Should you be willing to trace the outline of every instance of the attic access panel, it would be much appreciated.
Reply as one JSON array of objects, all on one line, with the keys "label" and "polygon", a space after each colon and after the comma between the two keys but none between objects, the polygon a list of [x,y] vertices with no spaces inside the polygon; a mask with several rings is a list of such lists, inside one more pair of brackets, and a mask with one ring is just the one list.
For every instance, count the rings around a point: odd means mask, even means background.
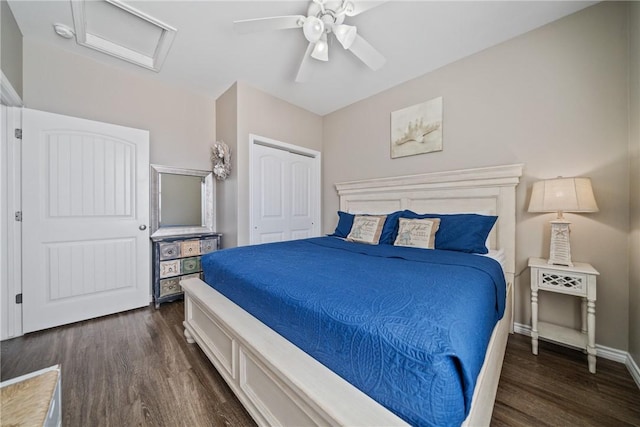
[{"label": "attic access panel", "polygon": [[158,72],[164,62],[177,31],[176,29],[118,0],[102,0],[98,1],[72,0],[71,3],[77,43],[81,45],[152,70]]}]

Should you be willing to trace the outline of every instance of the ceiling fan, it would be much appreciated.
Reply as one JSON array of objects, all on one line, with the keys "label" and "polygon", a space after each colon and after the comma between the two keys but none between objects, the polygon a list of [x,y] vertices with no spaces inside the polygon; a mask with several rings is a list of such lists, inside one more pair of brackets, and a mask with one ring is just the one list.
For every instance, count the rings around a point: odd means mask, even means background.
[{"label": "ceiling fan", "polygon": [[301,15],[276,16],[272,17],[234,21],[234,27],[238,33],[246,33],[271,30],[302,28],[305,37],[309,43],[298,70],[295,82],[303,82],[309,79],[310,71],[310,58],[322,61],[328,61],[328,37],[332,32],[344,49],[349,50],[357,57],[374,71],[380,69],[386,61],[385,57],[357,33],[357,27],[344,24],[345,16],[355,16],[383,2],[359,2],[351,0],[312,0],[308,8],[307,16]]}]

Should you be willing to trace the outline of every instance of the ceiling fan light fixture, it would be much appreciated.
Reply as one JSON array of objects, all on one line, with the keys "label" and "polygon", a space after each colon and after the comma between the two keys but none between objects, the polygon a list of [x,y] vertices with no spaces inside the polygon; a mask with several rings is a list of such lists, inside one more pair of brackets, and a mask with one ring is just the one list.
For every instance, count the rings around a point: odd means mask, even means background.
[{"label": "ceiling fan light fixture", "polygon": [[323,61],[328,61],[328,46],[326,34],[323,34],[319,40],[317,41],[311,54],[312,57],[318,60]]},{"label": "ceiling fan light fixture", "polygon": [[[363,0],[307,0],[308,4],[307,14],[278,16],[234,21],[234,28],[239,33],[245,33],[272,30],[301,29],[308,44],[294,80],[300,82],[307,81],[310,75],[314,60],[326,62],[330,59],[328,55],[330,33],[334,33],[335,37],[344,49],[349,51],[357,58],[374,71],[382,67],[386,61],[385,57],[363,38],[354,25],[343,25],[346,17],[356,16],[388,0],[367,1]],[[124,0],[104,0],[108,2],[119,2]],[[79,3],[82,0],[72,0],[72,4]]]},{"label": "ceiling fan light fixture", "polygon": [[355,39],[357,34],[357,30],[355,26],[342,24],[338,25],[335,25],[333,29],[337,39],[343,47],[345,49],[349,49],[353,43]]},{"label": "ceiling fan light fixture", "polygon": [[316,43],[321,37],[324,33],[325,29],[325,26],[323,21],[317,17],[313,16],[310,16],[305,19],[303,26],[303,32],[305,37],[309,42]]},{"label": "ceiling fan light fixture", "polygon": [[352,14],[355,10],[355,6],[353,2],[349,0],[343,2],[342,8],[345,14],[346,13],[348,15]]}]

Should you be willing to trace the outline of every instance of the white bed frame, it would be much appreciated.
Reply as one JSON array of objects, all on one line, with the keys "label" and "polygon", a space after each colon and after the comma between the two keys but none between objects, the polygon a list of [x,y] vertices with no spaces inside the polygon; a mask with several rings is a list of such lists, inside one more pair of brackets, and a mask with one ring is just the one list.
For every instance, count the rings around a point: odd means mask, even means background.
[{"label": "white bed frame", "polygon": [[[181,282],[185,293],[185,334],[187,341],[199,345],[257,423],[262,426],[273,425],[293,426],[314,425],[382,426],[407,425],[404,421],[308,355],[199,279],[189,279]],[[489,238],[490,249],[504,248],[506,258],[504,268],[508,286],[505,316],[494,328],[473,396],[471,411],[463,426],[489,425],[492,413],[508,335],[513,329],[513,283],[515,268],[515,190],[524,165],[512,165],[340,183],[336,185],[340,199],[340,209],[352,213],[383,213],[406,209],[422,212],[458,213],[474,212],[498,215],[498,220]]]}]

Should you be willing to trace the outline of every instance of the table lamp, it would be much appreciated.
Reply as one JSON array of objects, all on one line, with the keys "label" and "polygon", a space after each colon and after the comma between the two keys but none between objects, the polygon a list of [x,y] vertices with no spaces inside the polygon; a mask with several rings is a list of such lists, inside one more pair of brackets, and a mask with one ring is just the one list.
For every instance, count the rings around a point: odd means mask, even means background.
[{"label": "table lamp", "polygon": [[590,179],[581,177],[569,178],[558,177],[558,178],[540,181],[534,184],[528,210],[530,212],[557,212],[557,218],[551,221],[551,231],[550,252],[548,264],[572,266],[570,247],[570,222],[563,217],[563,212],[581,213],[598,212],[598,208],[594,196]]}]

